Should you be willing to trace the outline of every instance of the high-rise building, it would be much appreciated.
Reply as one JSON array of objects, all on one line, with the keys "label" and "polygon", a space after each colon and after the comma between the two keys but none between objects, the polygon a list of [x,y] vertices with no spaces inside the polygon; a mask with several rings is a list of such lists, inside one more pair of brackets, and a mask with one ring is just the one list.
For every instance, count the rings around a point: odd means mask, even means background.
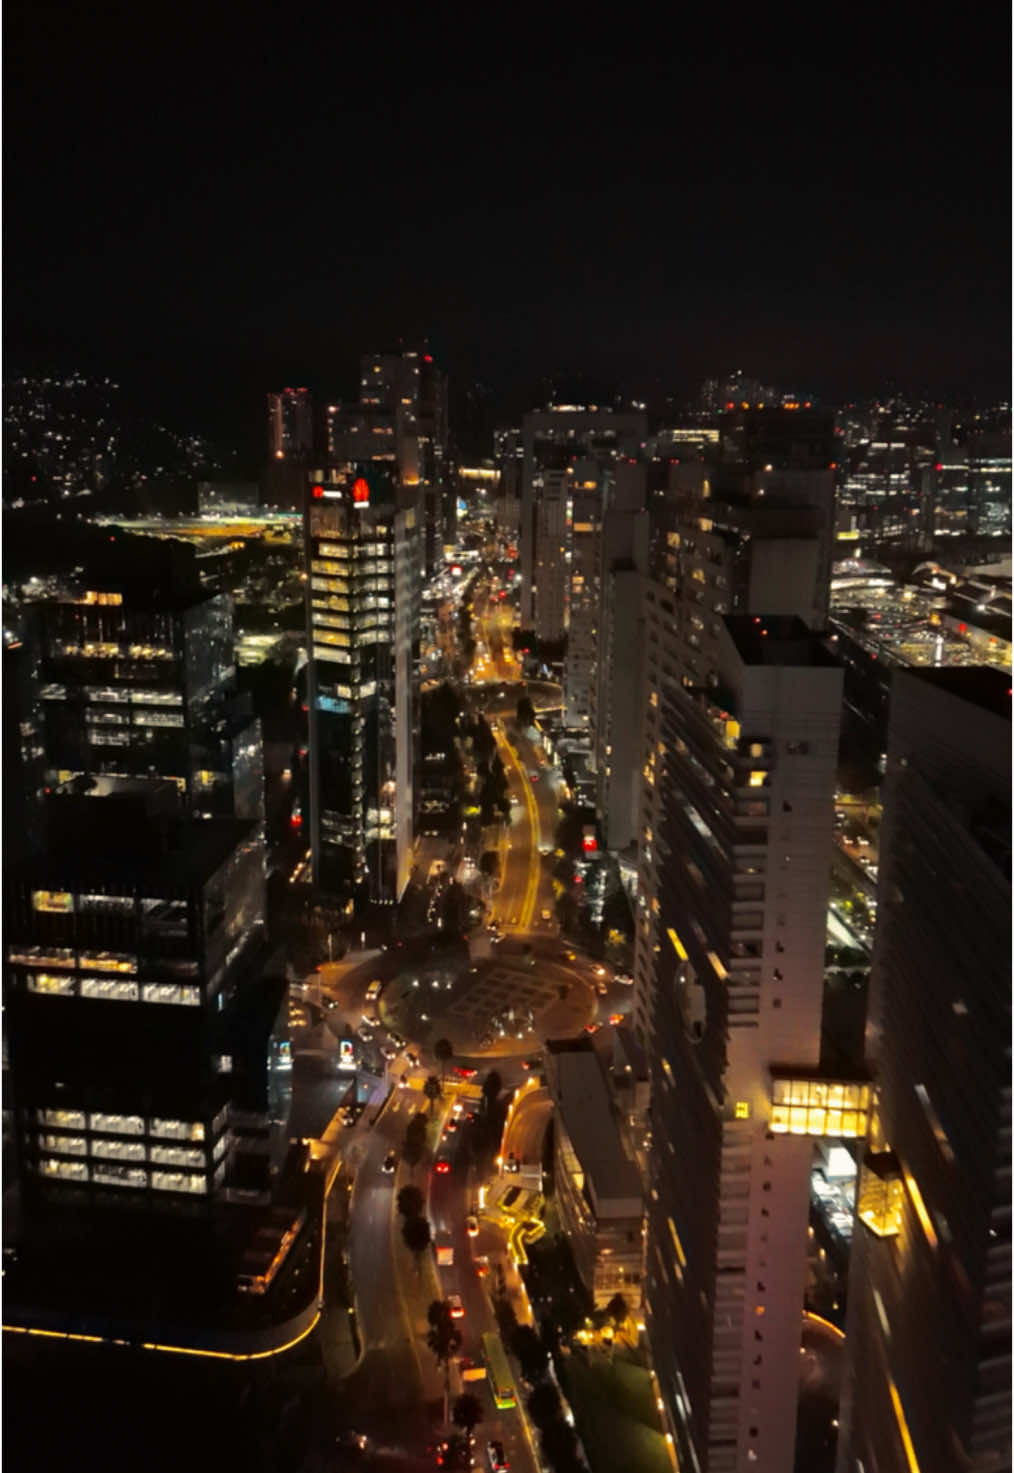
[{"label": "high-rise building", "polygon": [[114,797],[50,798],[48,849],[6,880],[7,1031],[21,1162],[34,1183],[105,1185],[131,1191],[210,1195],[225,1182],[236,1140],[228,1128],[233,1066],[229,1026],[252,962],[264,946],[264,853],[257,824],[229,818],[196,823],[182,816],[173,786],[141,782]]},{"label": "high-rise building", "polygon": [[893,673],[879,864],[879,901],[867,1042],[877,1089],[876,1106],[859,1184],[858,1219],[852,1250],[838,1468],[844,1473],[995,1472],[1011,1467],[1011,1119],[1010,1115],[1011,737],[1009,672],[972,668]]},{"label": "high-rise building", "polygon": [[305,518],[307,632],[308,638],[307,695],[309,738],[303,790],[315,882],[341,895],[364,888],[372,900],[394,901],[407,883],[413,830],[413,775],[417,742],[415,690],[419,613],[419,517],[414,492],[370,462],[313,473],[307,487]]},{"label": "high-rise building", "polygon": [[644,649],[642,600],[647,569],[649,522],[646,510],[608,509],[603,520],[601,551],[601,580],[596,651],[596,683],[593,719],[598,807],[609,849],[623,851],[637,840],[640,799],[642,706],[644,695]]},{"label": "high-rise building", "polygon": [[450,484],[447,380],[429,352],[407,351],[364,355],[360,364],[360,392],[357,404],[329,406],[327,413],[327,452],[329,465],[373,463],[395,472],[401,488],[412,491],[419,512],[418,521],[425,574],[429,577],[439,566],[443,556],[445,504]]},{"label": "high-rise building", "polygon": [[287,460],[304,461],[312,455],[314,444],[314,432],[312,399],[307,388],[288,388],[267,395],[268,421],[268,451],[271,459],[280,461]]},{"label": "high-rise building", "polygon": [[192,548],[136,548],[132,542],[88,577],[93,586],[34,604],[28,613],[26,639],[36,663],[46,785],[54,791],[112,790],[125,779],[156,777],[174,782],[193,816],[229,815],[263,820],[263,763],[259,721],[237,692],[231,596],[211,594],[200,587]]},{"label": "high-rise building", "polygon": [[645,598],[647,662],[635,1008],[636,1026],[652,1063],[652,1130],[646,1296],[655,1366],[683,1465],[709,1473],[760,1467],[780,1473],[793,1467],[813,1136],[861,1137],[869,1086],[829,1075],[821,1068],[821,1007],[842,675],[822,643],[796,616],[722,615],[718,621],[712,682],[685,685],[670,593],[653,584]]},{"label": "high-rise building", "polygon": [[547,500],[568,502],[567,482],[579,461],[595,462],[604,505],[608,502],[608,478],[620,458],[636,458],[646,435],[646,418],[642,411],[618,412],[592,405],[557,404],[548,409],[525,414],[522,426],[523,464],[520,519],[521,625],[547,640],[559,639],[566,631],[566,608],[569,577],[568,538],[554,539],[559,523],[567,528],[567,506],[543,516],[540,503]]}]

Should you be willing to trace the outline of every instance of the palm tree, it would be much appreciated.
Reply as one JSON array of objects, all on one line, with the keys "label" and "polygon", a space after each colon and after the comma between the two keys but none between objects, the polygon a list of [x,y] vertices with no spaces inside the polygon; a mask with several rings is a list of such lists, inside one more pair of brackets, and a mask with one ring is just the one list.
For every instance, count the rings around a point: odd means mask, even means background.
[{"label": "palm tree", "polygon": [[449,1393],[449,1369],[451,1357],[461,1348],[462,1336],[452,1318],[449,1303],[445,1300],[436,1300],[430,1304],[427,1315],[430,1328],[427,1334],[427,1344],[436,1357],[438,1366],[443,1366],[445,1374],[445,1387]]},{"label": "palm tree", "polygon": [[539,1381],[546,1371],[548,1363],[548,1354],[537,1332],[531,1325],[519,1324],[511,1337],[511,1348],[518,1360],[524,1379],[533,1385]]},{"label": "palm tree", "polygon": [[434,1056],[441,1065],[441,1081],[445,1078],[447,1064],[454,1055],[453,1046],[447,1038],[439,1038],[434,1045]]},{"label": "palm tree", "polygon": [[408,1183],[398,1191],[396,1199],[397,1211],[406,1219],[422,1217],[425,1204],[424,1196],[419,1187]]},{"label": "palm tree", "polygon": [[539,1429],[544,1429],[561,1415],[561,1401],[559,1393],[553,1383],[547,1380],[535,1386],[528,1400],[528,1410],[532,1421]]},{"label": "palm tree", "polygon": [[421,1272],[421,1257],[429,1246],[432,1238],[430,1223],[427,1218],[421,1216],[405,1218],[402,1229],[403,1240],[416,1259],[417,1274]]},{"label": "palm tree", "polygon": [[433,1109],[436,1101],[441,1098],[443,1092],[441,1082],[434,1074],[426,1078],[423,1087],[423,1092],[430,1103],[429,1113],[432,1119]]},{"label": "palm tree", "polygon": [[474,1428],[482,1421],[482,1406],[478,1399],[470,1393],[462,1393],[455,1401],[452,1410],[452,1419],[454,1424],[463,1428],[469,1441],[471,1441]]}]

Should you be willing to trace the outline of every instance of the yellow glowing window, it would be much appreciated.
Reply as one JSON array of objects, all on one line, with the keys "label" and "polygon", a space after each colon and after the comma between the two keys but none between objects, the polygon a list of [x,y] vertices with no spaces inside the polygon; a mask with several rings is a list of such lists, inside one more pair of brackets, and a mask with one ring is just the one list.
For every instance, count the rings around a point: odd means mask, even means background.
[{"label": "yellow glowing window", "polygon": [[36,911],[54,913],[70,913],[73,908],[73,896],[68,892],[57,892],[42,890],[32,892],[32,899],[33,907]]},{"label": "yellow glowing window", "polygon": [[767,771],[763,770],[754,770],[749,773],[749,787],[759,787],[763,786],[767,779],[768,775]]},{"label": "yellow glowing window", "polygon": [[714,951],[709,951],[707,955],[712,968],[719,980],[727,980],[728,973],[722,962]]},{"label": "yellow glowing window", "polygon": [[904,1176],[905,1185],[908,1190],[911,1201],[925,1236],[931,1247],[936,1249],[938,1245],[938,1240],[936,1232],[917,1183],[910,1173],[906,1172]]},{"label": "yellow glowing window", "polygon": [[657,708],[659,704],[658,695],[656,691],[652,690],[650,694],[649,701],[650,705],[654,708]]},{"label": "yellow glowing window", "polygon": [[750,1118],[750,1106],[748,1101],[737,1101],[735,1104],[735,1118],[744,1120]]},{"label": "yellow glowing window", "polygon": [[667,934],[677,954],[681,961],[688,961],[688,955],[679,937],[673,928],[668,928]]},{"label": "yellow glowing window", "polygon": [[668,1219],[668,1226],[675,1251],[680,1268],[685,1268],[687,1261],[682,1243],[673,1220],[670,1216]]},{"label": "yellow glowing window", "polygon": [[670,1084],[674,1083],[674,1078],[673,1071],[669,1062],[669,1060],[663,1057],[662,1062],[663,1070]]}]

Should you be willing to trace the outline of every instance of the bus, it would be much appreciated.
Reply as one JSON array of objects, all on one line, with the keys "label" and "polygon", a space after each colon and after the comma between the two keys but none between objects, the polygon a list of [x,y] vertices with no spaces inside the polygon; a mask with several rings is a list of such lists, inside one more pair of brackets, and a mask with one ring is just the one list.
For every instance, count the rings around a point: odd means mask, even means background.
[{"label": "bus", "polygon": [[482,1337],[482,1346],[490,1386],[494,1401],[498,1409],[513,1408],[516,1404],[513,1382],[505,1351],[500,1336],[493,1332],[487,1332]]}]

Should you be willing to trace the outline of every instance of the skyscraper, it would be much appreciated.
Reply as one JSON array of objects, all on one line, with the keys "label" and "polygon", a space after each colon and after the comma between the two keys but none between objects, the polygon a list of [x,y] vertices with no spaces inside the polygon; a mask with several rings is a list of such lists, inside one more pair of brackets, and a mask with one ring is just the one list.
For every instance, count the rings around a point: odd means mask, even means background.
[{"label": "skyscraper", "polygon": [[268,420],[268,450],[271,459],[280,461],[288,459],[299,461],[307,459],[314,449],[314,432],[312,399],[307,389],[286,387],[283,391],[267,394]]},{"label": "skyscraper", "polygon": [[307,697],[309,736],[304,785],[314,879],[321,886],[349,896],[363,885],[372,900],[392,901],[401,893],[409,873],[414,811],[413,774],[417,737],[414,688],[418,643],[419,573],[419,519],[413,491],[373,465],[352,464],[313,474],[307,488],[305,522],[308,657]]},{"label": "skyscraper", "polygon": [[[683,683],[670,595],[654,584],[645,599],[648,668],[636,977],[636,1023],[653,1064],[647,1303],[656,1369],[683,1464],[710,1473],[756,1466],[778,1473],[792,1468],[806,1256],[809,1177],[814,1135],[861,1136],[867,1087],[860,1081],[826,1077],[820,1058],[824,950],[842,671],[798,617],[720,616],[712,682],[699,687]],[[786,1102],[814,1102],[799,1124]]]},{"label": "skyscraper", "polygon": [[646,434],[646,418],[640,410],[622,413],[592,405],[556,404],[550,408],[524,415],[522,427],[523,470],[521,492],[520,569],[522,582],[520,619],[523,628],[534,628],[540,639],[559,639],[567,627],[566,616],[560,625],[559,611],[566,608],[566,585],[569,575],[567,538],[559,539],[562,548],[553,561],[554,537],[559,526],[567,527],[567,507],[542,514],[542,501],[566,502],[568,495],[564,478],[579,460],[595,462],[598,469],[597,479],[605,492],[604,480],[621,457],[636,457]]},{"label": "skyscraper", "polygon": [[53,790],[113,789],[124,779],[157,777],[174,783],[192,814],[264,819],[263,765],[259,722],[237,692],[231,596],[210,594],[199,586],[193,549],[131,542],[112,549],[103,566],[93,568],[88,586],[32,606],[25,639],[36,662],[46,785]]},{"label": "skyscraper", "polygon": [[1010,1132],[1011,738],[1009,673],[975,667],[893,673],[879,868],[879,914],[871,980],[869,1045],[878,1103],[859,1182],[857,1227],[852,1249],[839,1460],[840,1473],[998,1472],[1011,1466],[1011,1137]]}]

